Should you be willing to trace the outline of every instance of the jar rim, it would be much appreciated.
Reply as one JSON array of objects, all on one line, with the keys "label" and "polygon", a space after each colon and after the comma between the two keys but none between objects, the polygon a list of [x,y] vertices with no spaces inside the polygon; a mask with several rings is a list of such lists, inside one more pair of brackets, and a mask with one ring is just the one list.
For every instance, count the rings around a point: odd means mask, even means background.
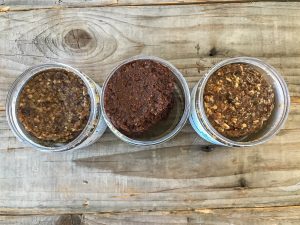
[{"label": "jar rim", "polygon": [[170,69],[173,75],[179,80],[181,87],[183,91],[184,102],[184,110],[178,123],[173,130],[162,137],[155,140],[137,140],[129,137],[125,135],[117,129],[115,127],[110,120],[107,115],[105,109],[105,103],[101,104],[101,109],[105,120],[107,124],[110,129],[117,137],[126,142],[130,144],[143,146],[154,145],[162,143],[167,141],[174,137],[182,128],[185,124],[189,116],[190,110],[190,100],[191,102],[189,88],[185,79],[179,70],[169,62],[165,60],[155,56],[141,55],[136,55],[125,60],[120,63],[110,72],[103,85],[102,93],[101,98],[104,99],[105,90],[110,79],[120,67],[130,62],[140,60],[151,60],[159,63],[165,66]]},{"label": "jar rim", "polygon": [[[68,65],[61,63],[47,63],[45,64],[40,64],[29,68],[19,75],[17,79],[12,84],[7,95],[6,106],[6,113],[8,122],[11,129],[18,139],[40,151],[49,152],[60,152],[69,150],[73,149],[85,140],[88,132],[90,128],[89,124],[97,117],[96,99],[96,95],[93,87],[90,82],[90,78],[78,70]],[[80,78],[84,83],[87,88],[89,95],[91,103],[90,112],[89,118],[84,128],[77,137],[73,140],[59,146],[45,146],[33,140],[30,135],[23,132],[23,128],[16,115],[16,110],[17,106],[16,103],[20,94],[27,82],[40,72],[45,71],[51,69],[62,69],[71,72]]]},{"label": "jar rim", "polygon": [[[288,89],[287,85],[282,76],[274,67],[266,63],[259,59],[252,57],[236,57],[223,60],[212,67],[204,76],[202,81],[197,84],[198,88],[200,89],[198,94],[195,99],[198,104],[202,122],[206,130],[219,141],[224,144],[228,146],[252,146],[260,144],[265,142],[269,140],[278,133],[280,129],[284,124],[287,119],[290,106],[290,98]],[[209,79],[214,73],[216,71],[222,67],[229,64],[233,64],[235,63],[243,63],[252,65],[257,67],[261,69],[272,78],[272,80],[277,82],[280,84],[280,88],[272,86],[274,87],[272,88],[282,91],[284,100],[282,116],[275,126],[264,134],[263,136],[251,141],[236,141],[228,138],[219,133],[212,125],[209,121],[206,115],[204,108],[204,91],[206,84]]]}]

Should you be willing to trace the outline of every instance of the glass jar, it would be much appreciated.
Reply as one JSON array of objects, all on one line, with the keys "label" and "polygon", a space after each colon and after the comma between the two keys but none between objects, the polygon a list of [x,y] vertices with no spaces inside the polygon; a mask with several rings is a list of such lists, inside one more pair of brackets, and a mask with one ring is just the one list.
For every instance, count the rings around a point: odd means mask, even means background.
[{"label": "glass jar", "polygon": [[[196,85],[193,90],[191,96],[191,114],[189,119],[192,126],[200,137],[213,144],[227,146],[251,146],[263,143],[271,139],[280,129],[284,124],[288,116],[290,105],[290,99],[287,86],[281,75],[273,67],[258,59],[247,57],[238,57],[236,58],[227,59],[212,67]],[[275,96],[275,105],[272,114],[263,127],[255,134],[238,140],[232,140],[221,135],[210,123],[205,113],[204,106],[204,101],[203,97],[206,84],[211,75],[216,71],[222,67],[229,64],[233,64],[234,63],[242,63],[249,64],[261,70],[264,77],[270,84],[272,84]]]},{"label": "glass jar", "polygon": [[[97,85],[94,81],[84,74],[70,66],[58,63],[54,63],[50,64],[43,64],[29,68],[18,77],[14,82],[7,95],[6,110],[7,118],[10,128],[18,139],[22,142],[31,146],[40,151],[55,152],[64,151],[82,148],[92,144],[99,138],[102,136],[106,128],[106,124],[103,117],[100,104],[101,96],[101,87]],[[71,72],[81,78],[87,88],[90,97],[91,105],[89,118],[85,127],[79,135],[73,140],[67,143],[56,143],[49,146],[44,144],[28,133],[18,119],[17,114],[17,103],[20,94],[27,82],[38,73],[50,69],[62,69]]]},{"label": "glass jar", "polygon": [[157,57],[151,56],[145,56],[139,55],[128,59],[124,61],[114,68],[112,72],[110,73],[103,86],[102,99],[104,99],[105,90],[109,81],[118,69],[122,66],[126,64],[134,61],[143,60],[149,60],[157,62],[168,68],[172,73],[174,77],[176,82],[174,95],[175,97],[175,103],[166,119],[153,126],[150,131],[145,132],[141,137],[135,138],[131,138],[127,136],[118,130],[113,124],[109,118],[106,113],[105,106],[105,102],[101,105],[104,118],[108,126],[114,134],[122,140],[130,144],[139,145],[152,145],[159,144],[168,140],[175,136],[182,128],[185,124],[189,116],[190,108],[190,94],[188,86],[186,81],[181,73],[171,64],[165,60]]}]

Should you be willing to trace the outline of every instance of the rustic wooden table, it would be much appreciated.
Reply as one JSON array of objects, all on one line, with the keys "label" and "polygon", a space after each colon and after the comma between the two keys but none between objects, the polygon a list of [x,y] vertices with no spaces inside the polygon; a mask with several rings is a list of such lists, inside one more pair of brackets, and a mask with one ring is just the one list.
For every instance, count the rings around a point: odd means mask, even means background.
[{"label": "rustic wooden table", "polygon": [[[91,0],[87,1],[75,0],[36,0],[32,6],[27,0],[0,0],[0,224],[42,225],[117,224],[135,225],[142,224],[196,224],[249,225],[300,224],[300,2],[259,2],[191,0],[178,1],[174,0],[161,1],[157,0]],[[235,56],[250,56],[262,59],[276,67],[283,75],[288,84],[292,101],[290,115],[285,127],[272,141],[256,147],[231,149],[207,146],[187,124],[180,134],[170,141],[156,147],[141,147],[131,146],[120,141],[109,130],[96,144],[81,150],[51,154],[38,152],[18,142],[8,127],[5,116],[5,98],[10,85],[22,71],[33,65],[49,62],[62,62],[78,68],[101,84],[111,69],[121,61],[136,54],[156,55],[168,60],[179,68],[192,88],[211,66],[223,59]]]}]

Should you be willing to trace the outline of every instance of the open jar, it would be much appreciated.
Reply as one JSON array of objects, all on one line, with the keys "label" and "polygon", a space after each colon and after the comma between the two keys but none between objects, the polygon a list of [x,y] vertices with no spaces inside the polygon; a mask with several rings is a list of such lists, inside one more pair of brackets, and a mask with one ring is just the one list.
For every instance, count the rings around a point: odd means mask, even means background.
[{"label": "open jar", "polygon": [[[101,87],[84,74],[70,66],[58,63],[44,64],[32,67],[25,71],[16,79],[8,93],[6,107],[7,120],[12,131],[20,141],[42,151],[55,152],[83,148],[93,143],[102,136],[106,128],[106,124],[103,117],[100,104],[101,98]],[[63,136],[64,132],[70,132],[70,136]],[[84,104],[85,112],[80,104]],[[81,113],[83,120],[79,121]],[[56,139],[51,140],[54,136]],[[53,122],[49,122],[52,118]],[[49,132],[47,134],[47,127]],[[60,132],[62,137],[59,136]]]},{"label": "open jar", "polygon": [[[192,92],[191,97],[191,114],[189,119],[192,126],[199,135],[200,137],[213,144],[227,146],[251,146],[263,143],[271,139],[280,129],[284,124],[288,116],[290,104],[290,99],[287,85],[279,73],[271,66],[262,61],[255,58],[245,57],[238,57],[225,60],[217,64],[208,71],[201,80],[197,83]],[[229,65],[245,65],[250,67],[259,72],[263,78],[272,88],[273,105],[272,110],[268,118],[260,129],[248,135],[237,138],[229,138],[220,133],[220,128],[218,131],[216,128],[208,118],[207,112],[205,109],[205,102],[204,97],[205,89],[211,77],[223,68]],[[245,101],[245,99],[241,99],[238,101]],[[241,124],[246,127],[247,127],[247,124]],[[225,129],[230,127],[226,125]],[[228,93],[224,93],[226,96]]]},{"label": "open jar", "polygon": [[116,136],[128,143],[138,145],[152,145],[164,142],[172,138],[179,132],[186,122],[188,118],[190,110],[190,95],[188,86],[183,76],[173,65],[166,61],[157,57],[149,56],[135,56],[121,63],[110,73],[103,86],[102,99],[104,99],[102,106],[103,116],[108,126]]}]

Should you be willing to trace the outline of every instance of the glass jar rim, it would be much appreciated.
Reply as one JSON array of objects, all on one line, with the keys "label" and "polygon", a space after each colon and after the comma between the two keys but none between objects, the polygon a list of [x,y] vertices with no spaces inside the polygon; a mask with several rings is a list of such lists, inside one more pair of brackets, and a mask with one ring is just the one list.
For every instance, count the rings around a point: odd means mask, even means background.
[{"label": "glass jar rim", "polygon": [[[87,76],[78,70],[68,65],[61,63],[47,63],[45,64],[40,64],[29,68],[19,75],[17,79],[13,83],[10,88],[7,96],[6,105],[6,113],[8,122],[11,129],[16,136],[23,142],[30,145],[36,149],[40,151],[49,152],[60,152],[70,150],[74,148],[80,144],[86,137],[86,135],[90,129],[89,124],[97,117],[96,100],[96,96],[91,85],[90,80]],[[31,79],[38,73],[50,69],[62,69],[71,72],[80,78],[84,83],[87,87],[91,102],[90,115],[85,127],[75,139],[67,143],[60,146],[45,146],[33,141],[29,134],[23,132],[21,123],[18,120],[16,114],[16,103],[20,93],[27,82]]]},{"label": "glass jar rim", "polygon": [[[202,116],[202,121],[208,132],[210,132],[217,140],[222,142],[229,146],[252,146],[260,144],[270,139],[279,132],[280,129],[284,124],[287,119],[290,106],[290,98],[288,88],[283,78],[277,70],[272,66],[266,63],[259,59],[252,57],[236,57],[232,58],[226,59],[214,65],[204,76],[202,82],[199,82],[197,85],[199,89],[199,93],[196,97],[195,101],[196,100],[199,106],[200,115]],[[269,130],[266,134],[259,138],[251,141],[235,141],[228,138],[220,134],[212,125],[209,121],[206,115],[204,108],[204,100],[203,102],[204,89],[208,80],[212,74],[220,68],[224,66],[230,64],[234,63],[244,63],[252,65],[257,67],[263,70],[263,71],[271,76],[273,80],[277,81],[280,85],[284,100],[285,101],[283,113],[281,118],[273,129]]]},{"label": "glass jar rim", "polygon": [[185,79],[179,70],[169,62],[165,60],[155,56],[141,55],[136,55],[125,60],[120,63],[110,72],[103,85],[101,98],[104,99],[105,90],[110,79],[120,67],[130,62],[140,60],[150,60],[155,61],[165,66],[170,69],[173,75],[179,80],[181,87],[183,91],[184,101],[184,110],[181,116],[180,120],[174,129],[162,137],[155,140],[151,140],[145,141],[133,139],[128,137],[122,133],[112,124],[105,111],[105,103],[101,104],[101,109],[105,120],[108,126],[114,134],[122,140],[130,144],[143,146],[160,144],[167,141],[175,136],[182,128],[186,122],[189,116],[190,108],[190,100],[191,102],[189,88]]}]

